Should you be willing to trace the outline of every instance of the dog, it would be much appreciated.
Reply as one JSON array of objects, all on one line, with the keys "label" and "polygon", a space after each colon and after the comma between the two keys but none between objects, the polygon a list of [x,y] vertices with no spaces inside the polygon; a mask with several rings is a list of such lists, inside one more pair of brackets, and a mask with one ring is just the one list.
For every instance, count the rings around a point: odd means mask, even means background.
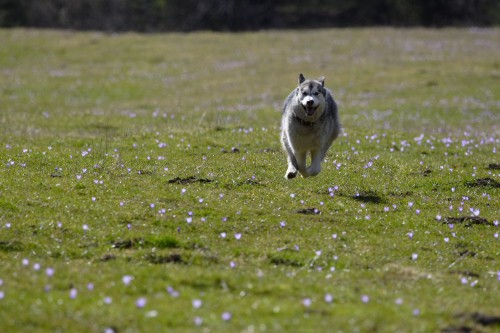
[{"label": "dog", "polygon": [[[298,82],[298,87],[292,91],[284,101],[281,124],[281,140],[283,148],[287,154],[288,168],[285,175],[285,179],[292,179],[296,177],[299,171],[303,178],[319,175],[321,169],[321,164],[328,150],[341,131],[341,127],[338,116],[338,108],[331,91],[324,86],[325,78],[321,76],[318,80],[306,79],[301,72]],[[307,168],[306,163],[308,153],[311,157],[311,164]]]}]

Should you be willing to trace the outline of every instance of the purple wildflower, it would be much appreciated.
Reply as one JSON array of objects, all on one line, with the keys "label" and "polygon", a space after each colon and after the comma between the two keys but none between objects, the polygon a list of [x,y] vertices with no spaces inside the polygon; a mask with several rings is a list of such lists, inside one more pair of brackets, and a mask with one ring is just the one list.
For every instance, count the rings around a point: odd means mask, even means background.
[{"label": "purple wildflower", "polygon": [[128,275],[126,275],[122,277],[122,281],[125,285],[129,285],[132,281],[134,278],[135,277]]},{"label": "purple wildflower", "polygon": [[49,267],[49,268],[46,269],[46,274],[48,277],[52,277],[53,276],[55,271],[54,269]]},{"label": "purple wildflower", "polygon": [[141,297],[136,300],[136,307],[141,308],[145,307],[147,303],[147,299],[143,297]]},{"label": "purple wildflower", "polygon": [[176,298],[180,296],[180,293],[173,288],[174,287],[169,286],[167,287],[167,291],[172,297]]},{"label": "purple wildflower", "polygon": [[193,308],[197,309],[201,307],[203,303],[202,300],[198,299],[194,299],[192,302],[192,304]]}]

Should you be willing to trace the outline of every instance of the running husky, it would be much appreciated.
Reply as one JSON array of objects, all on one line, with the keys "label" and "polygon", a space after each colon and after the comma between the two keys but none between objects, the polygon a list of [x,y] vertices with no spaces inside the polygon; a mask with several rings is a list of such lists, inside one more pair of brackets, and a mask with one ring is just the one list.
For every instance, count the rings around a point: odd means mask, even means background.
[{"label": "running husky", "polygon": [[[339,135],[341,127],[338,118],[337,106],[332,96],[332,92],[323,86],[325,78],[321,77],[317,80],[308,80],[300,73],[297,88],[289,94],[284,103],[282,114],[281,133],[282,146],[288,155],[288,168],[285,175],[287,179],[295,178],[298,171],[303,177],[316,176],[321,170],[321,163],[332,143]],[[311,165],[307,168],[306,159],[309,152],[311,156]]]}]

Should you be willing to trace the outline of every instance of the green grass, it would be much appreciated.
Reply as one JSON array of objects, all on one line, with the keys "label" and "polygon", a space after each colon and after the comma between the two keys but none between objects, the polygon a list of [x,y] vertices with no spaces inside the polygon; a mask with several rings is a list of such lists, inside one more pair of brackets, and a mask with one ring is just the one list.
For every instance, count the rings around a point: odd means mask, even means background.
[{"label": "green grass", "polygon": [[[136,35],[30,30],[0,30],[0,260],[0,332],[104,332],[110,328],[117,332],[264,332],[436,332],[461,328],[493,333],[500,326],[481,323],[480,316],[499,317],[500,271],[499,221],[500,215],[498,156],[500,120],[500,50],[498,29],[346,29],[225,34],[208,33]],[[345,132],[333,145],[318,177],[285,181],[286,161],[279,142],[280,103],[295,86],[300,71],[308,77],[324,75],[337,100]],[[223,313],[231,313],[231,320],[222,320]],[[471,220],[474,210],[481,219]],[[136,305],[144,297],[146,306]]]}]

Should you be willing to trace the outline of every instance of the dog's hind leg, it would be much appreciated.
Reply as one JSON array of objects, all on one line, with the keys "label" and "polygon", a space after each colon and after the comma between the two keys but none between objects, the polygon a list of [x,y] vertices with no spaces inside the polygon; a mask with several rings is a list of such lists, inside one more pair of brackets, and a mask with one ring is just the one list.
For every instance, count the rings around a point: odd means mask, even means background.
[{"label": "dog's hind leg", "polygon": [[326,154],[326,150],[324,153],[322,150],[312,151],[311,154],[311,165],[307,168],[307,172],[308,176],[315,176],[320,173],[321,169],[321,164]]}]

